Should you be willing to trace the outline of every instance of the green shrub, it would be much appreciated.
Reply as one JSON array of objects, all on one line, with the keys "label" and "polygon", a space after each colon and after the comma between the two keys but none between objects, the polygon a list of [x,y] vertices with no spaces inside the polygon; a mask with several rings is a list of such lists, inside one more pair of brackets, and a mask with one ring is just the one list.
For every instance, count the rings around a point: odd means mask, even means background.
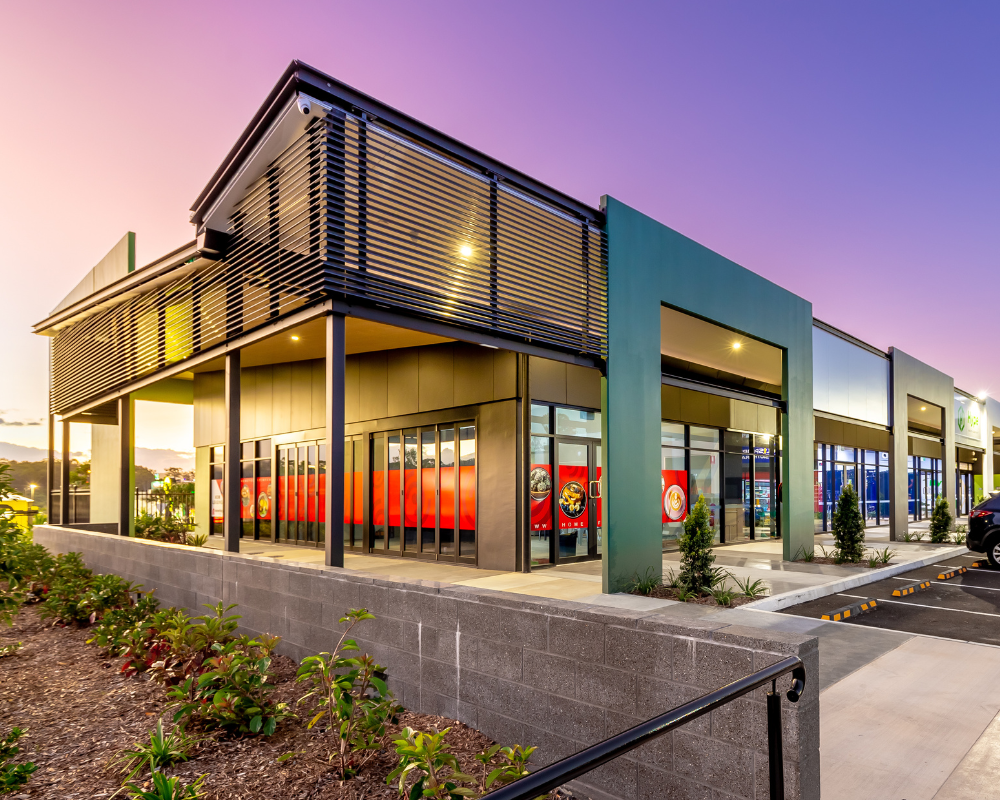
[{"label": "green shrub", "polygon": [[385,745],[387,738],[386,726],[400,710],[380,675],[382,668],[369,656],[345,657],[344,653],[359,650],[356,641],[348,637],[353,628],[363,621],[376,618],[365,609],[351,609],[339,622],[348,624],[332,654],[325,652],[303,659],[297,674],[297,682],[309,681],[313,687],[299,702],[314,698],[316,712],[308,724],[309,729],[325,718],[328,731],[337,731],[339,744],[330,759],[337,758],[340,778],[344,780],[358,773]]},{"label": "green shrub", "polygon": [[942,496],[938,496],[930,521],[929,530],[930,541],[934,543],[943,543],[948,541],[953,523],[953,518],[950,512],[949,502]]},{"label": "green shrub", "polygon": [[[536,748],[517,745],[510,747],[495,745],[474,757],[484,766],[480,779],[463,772],[445,737],[451,729],[447,728],[440,732],[422,733],[407,727],[393,743],[400,758],[399,764],[386,778],[387,785],[397,782],[399,795],[408,795],[410,799],[455,800],[459,798],[478,798],[493,788],[513,782],[528,774],[527,764]],[[407,782],[413,780],[412,786],[407,791]]]},{"label": "green shrub", "polygon": [[683,522],[684,531],[678,540],[681,554],[680,582],[691,591],[700,594],[707,594],[712,590],[714,582],[713,564],[715,560],[715,555],[711,548],[714,543],[714,534],[709,524],[709,510],[703,495],[700,495],[698,501]]},{"label": "green shrub", "polygon": [[278,722],[293,715],[284,703],[275,703],[270,699],[275,687],[270,681],[271,655],[280,639],[276,637],[254,639],[242,637],[238,640],[223,644],[217,642],[210,648],[217,654],[203,662],[207,670],[189,677],[181,684],[169,689],[170,706],[175,707],[174,721],[191,721],[211,729],[218,729],[230,734],[262,734],[268,737],[275,732]]},{"label": "green shrub", "polygon": [[752,579],[750,576],[743,579],[733,578],[737,588],[743,596],[753,599],[757,599],[766,595],[767,591],[767,587],[764,579]]},{"label": "green shrub", "polygon": [[852,484],[848,482],[843,488],[833,515],[832,524],[832,529],[837,551],[836,560],[857,563],[864,559],[864,547],[865,529],[864,520],[860,512],[858,496]]},{"label": "green shrub", "polygon": [[134,523],[134,534],[136,538],[178,544],[189,544],[188,538],[193,528],[188,524],[169,517],[161,517],[144,512],[136,516]]},{"label": "green shrub", "polygon": [[625,590],[629,593],[645,596],[651,595],[653,591],[663,585],[663,580],[661,576],[653,573],[654,567],[650,566],[642,577],[636,572]]},{"label": "green shrub", "polygon": [[183,728],[179,727],[170,733],[164,733],[162,720],[158,720],[156,728],[151,732],[149,744],[138,743],[120,753],[113,763],[122,765],[122,772],[127,773],[123,783],[131,780],[145,768],[148,768],[151,774],[162,768],[188,761],[190,757],[190,751],[199,740],[186,734]]},{"label": "green shrub", "polygon": [[200,776],[193,785],[184,785],[178,777],[169,778],[160,772],[153,772],[151,789],[146,790],[131,783],[126,787],[130,793],[130,800],[195,800],[205,796],[201,790],[205,775]]},{"label": "green shrub", "polygon": [[16,743],[25,733],[24,729],[17,727],[13,727],[8,735],[0,740],[0,794],[10,793],[18,789],[28,781],[32,773],[37,769],[36,765],[30,762],[17,764],[11,763],[20,750]]}]

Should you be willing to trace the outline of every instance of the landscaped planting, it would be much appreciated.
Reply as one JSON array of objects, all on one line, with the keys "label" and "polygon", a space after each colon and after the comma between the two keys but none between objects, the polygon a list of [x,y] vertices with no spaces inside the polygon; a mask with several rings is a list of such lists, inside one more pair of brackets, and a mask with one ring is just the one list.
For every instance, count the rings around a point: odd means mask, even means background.
[{"label": "landscaped planting", "polygon": [[[394,699],[383,670],[348,634],[374,616],[364,609],[349,609],[341,621],[346,629],[333,651],[304,659],[300,666],[275,652],[279,637],[238,635],[236,607],[219,604],[196,618],[177,608],[160,609],[152,593],[112,575],[93,575],[76,553],[54,557],[29,541],[19,529],[0,520],[0,620],[12,626],[16,641],[0,641],[0,701],[4,719],[22,726],[0,731],[0,794],[16,789],[28,797],[127,797],[136,800],[184,800],[188,798],[370,798],[383,797],[474,798],[524,775],[533,748],[500,746],[458,722],[405,711]],[[0,499],[10,487],[0,465]]]}]

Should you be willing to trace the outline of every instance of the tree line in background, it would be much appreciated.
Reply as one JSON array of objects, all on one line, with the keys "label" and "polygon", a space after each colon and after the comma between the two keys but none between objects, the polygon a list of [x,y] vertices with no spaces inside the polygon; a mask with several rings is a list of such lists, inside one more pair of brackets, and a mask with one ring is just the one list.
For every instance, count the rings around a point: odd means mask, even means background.
[{"label": "tree line in background", "polygon": [[[47,476],[47,461],[43,459],[38,461],[21,461],[0,459],[0,463],[6,463],[9,467],[9,474],[13,491],[26,497],[31,497],[31,485],[35,484],[34,501],[42,510],[47,512],[46,482]],[[70,463],[70,485],[78,487],[90,487],[90,462],[73,459]],[[135,471],[135,480],[136,490],[149,491],[156,476],[154,471],[136,464]],[[172,467],[159,474],[168,476],[176,483],[193,480],[193,473],[177,467]],[[56,466],[57,472],[61,462],[57,459]]]}]

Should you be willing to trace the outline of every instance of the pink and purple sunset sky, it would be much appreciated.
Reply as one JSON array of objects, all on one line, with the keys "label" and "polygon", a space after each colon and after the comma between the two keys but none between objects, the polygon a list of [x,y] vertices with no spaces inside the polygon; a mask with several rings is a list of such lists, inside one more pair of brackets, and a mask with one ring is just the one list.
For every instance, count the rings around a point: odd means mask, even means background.
[{"label": "pink and purple sunset sky", "polygon": [[[983,2],[650,3],[526,2],[182,2],[163,3],[60,2],[4,3],[0,8],[0,214],[3,370],[0,380],[0,441],[45,447],[43,419],[46,409],[46,342],[29,331],[128,229],[136,232],[140,265],[193,238],[187,210],[291,59],[300,59],[592,205],[608,193],[813,302],[814,315],[883,349],[893,345],[953,376],[961,389],[1000,393],[1000,366],[992,342],[1000,280],[998,249],[1000,4]],[[165,420],[138,434],[142,446],[188,449],[191,441]]]}]

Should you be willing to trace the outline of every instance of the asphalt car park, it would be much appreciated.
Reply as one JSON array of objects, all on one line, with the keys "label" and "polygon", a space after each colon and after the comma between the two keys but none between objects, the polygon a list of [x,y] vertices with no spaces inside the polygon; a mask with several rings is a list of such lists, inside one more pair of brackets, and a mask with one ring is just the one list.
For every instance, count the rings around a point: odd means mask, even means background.
[{"label": "asphalt car park", "polygon": [[[867,585],[784,609],[781,613],[819,619],[847,606],[853,606],[871,598],[877,602],[873,609],[842,620],[845,624],[867,626],[1000,646],[1000,571],[989,567],[971,568],[975,561],[985,562],[985,557],[970,553],[945,560]],[[931,586],[894,598],[893,591],[918,586],[928,581]],[[942,581],[938,576],[966,567],[967,571]]]}]

